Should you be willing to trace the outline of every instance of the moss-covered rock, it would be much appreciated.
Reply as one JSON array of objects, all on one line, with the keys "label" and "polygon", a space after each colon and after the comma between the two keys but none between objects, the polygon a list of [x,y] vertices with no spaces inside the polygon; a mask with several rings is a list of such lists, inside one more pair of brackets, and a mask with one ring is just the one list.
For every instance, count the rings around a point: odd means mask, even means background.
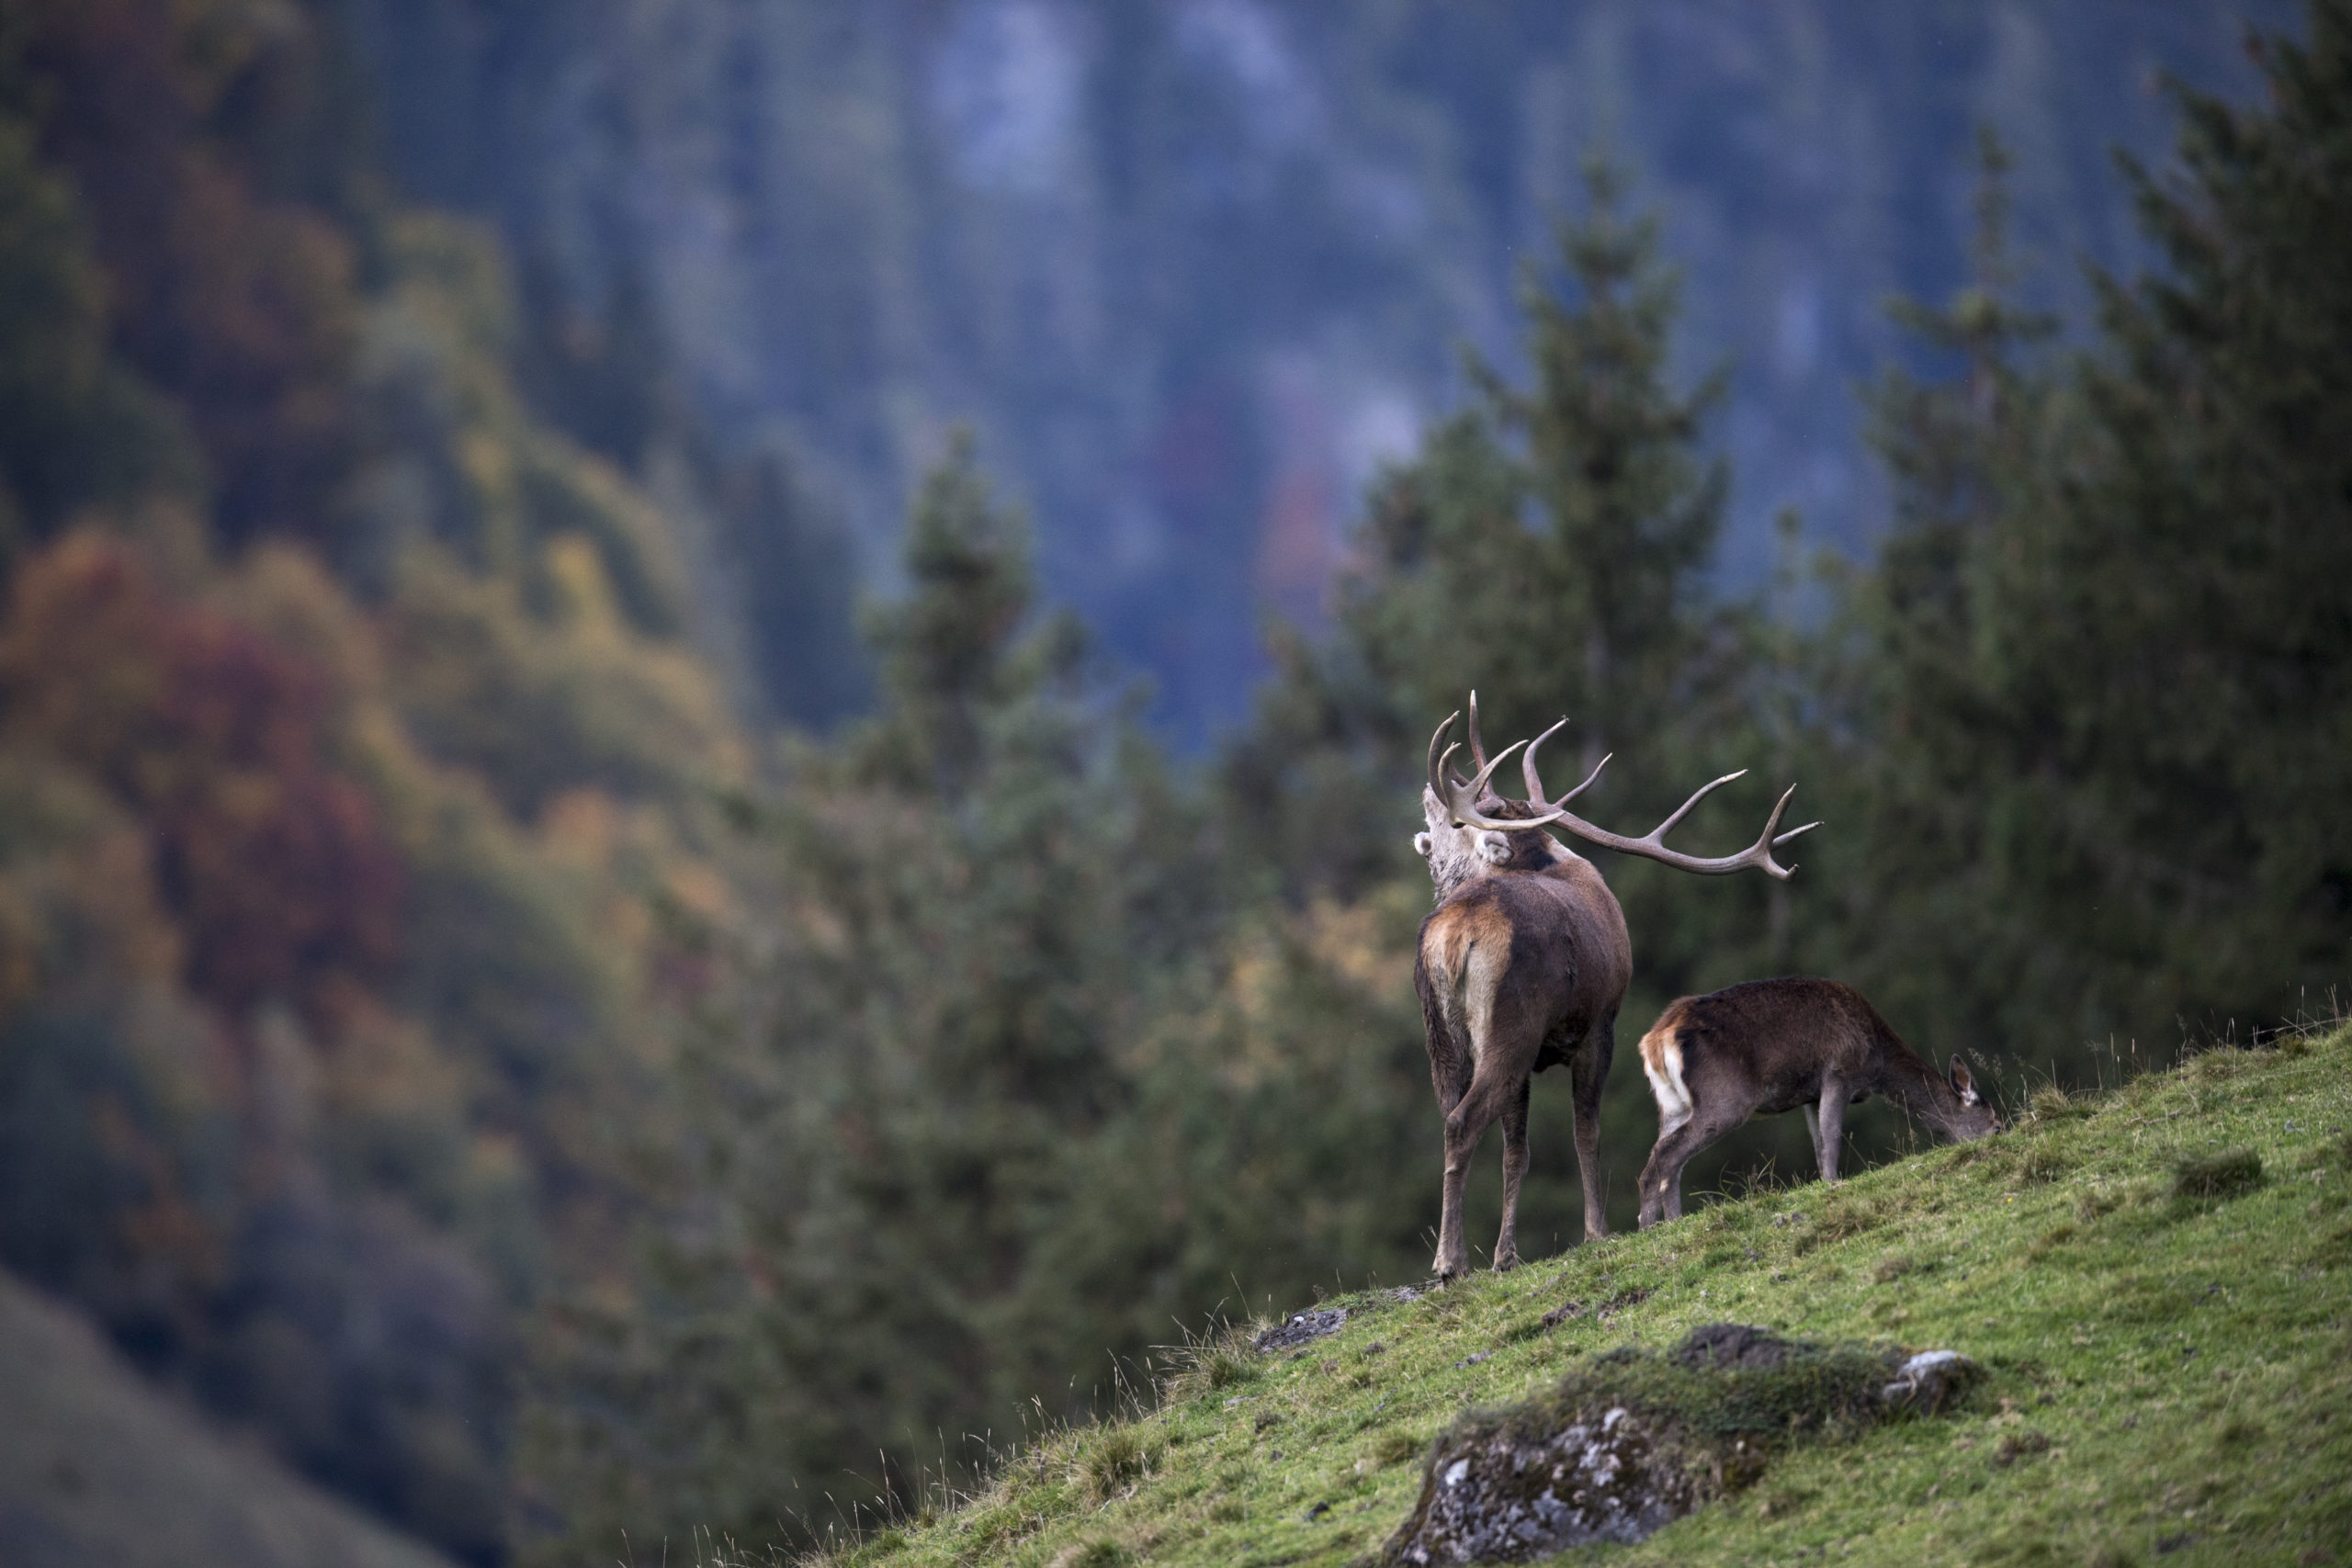
[{"label": "moss-covered rock", "polygon": [[1638,1541],[1712,1497],[1752,1483],[1775,1449],[1789,1442],[1848,1434],[1905,1406],[1941,1408],[1968,1363],[1950,1354],[1910,1359],[1887,1348],[1814,1346],[1741,1324],[1712,1324],[1696,1329],[1663,1356],[1621,1348],[1572,1371],[1550,1395],[1518,1406],[1467,1414],[1439,1438],[1429,1457],[1419,1505],[1387,1548],[1389,1562],[1415,1564],[1522,1562],[1590,1541]]}]

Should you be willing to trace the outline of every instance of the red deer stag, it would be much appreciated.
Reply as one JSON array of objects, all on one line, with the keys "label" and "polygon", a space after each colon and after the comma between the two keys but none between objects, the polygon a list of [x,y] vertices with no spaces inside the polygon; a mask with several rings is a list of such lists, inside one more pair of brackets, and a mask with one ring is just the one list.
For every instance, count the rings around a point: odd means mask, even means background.
[{"label": "red deer stag", "polygon": [[1959,1055],[1952,1055],[1948,1075],[1940,1077],[1908,1047],[1860,992],[1843,984],[1820,978],[1787,977],[1749,982],[1672,1002],[1640,1043],[1638,1051],[1661,1116],[1659,1136],[1641,1178],[1641,1226],[1682,1215],[1680,1178],[1688,1160],[1751,1116],[1804,1109],[1823,1181],[1836,1181],[1846,1107],[1876,1092],[1890,1098],[1949,1142],[1985,1137],[2000,1125]]},{"label": "red deer stag", "polygon": [[1632,972],[1631,944],[1620,907],[1595,866],[1539,829],[1555,826],[1589,842],[1699,874],[1725,874],[1753,866],[1780,880],[1792,873],[1772,860],[1772,851],[1818,823],[1775,835],[1792,789],[1781,796],[1758,841],[1736,855],[1707,860],[1667,849],[1662,839],[1707,795],[1740,773],[1709,783],[1648,835],[1633,840],[1596,828],[1566,809],[1600,772],[1554,801],[1545,797],[1534,752],[1566,720],[1529,743],[1521,761],[1529,800],[1513,802],[1487,790],[1494,772],[1521,743],[1487,760],[1479,737],[1475,693],[1468,727],[1476,776],[1464,782],[1449,767],[1456,746],[1444,745],[1459,713],[1439,727],[1430,744],[1423,805],[1428,829],[1415,838],[1435,884],[1436,908],[1420,927],[1415,974],[1436,1095],[1444,1121],[1444,1173],[1436,1274],[1448,1280],[1469,1271],[1462,1213],[1469,1163],[1487,1126],[1501,1119],[1505,1142],[1503,1214],[1493,1265],[1502,1270],[1516,1265],[1515,1204],[1528,1161],[1527,1129],[1532,1075],[1557,1063],[1569,1064],[1573,1078],[1575,1139],[1589,1238],[1607,1235],[1598,1168],[1598,1106],[1613,1053],[1613,1025]]}]

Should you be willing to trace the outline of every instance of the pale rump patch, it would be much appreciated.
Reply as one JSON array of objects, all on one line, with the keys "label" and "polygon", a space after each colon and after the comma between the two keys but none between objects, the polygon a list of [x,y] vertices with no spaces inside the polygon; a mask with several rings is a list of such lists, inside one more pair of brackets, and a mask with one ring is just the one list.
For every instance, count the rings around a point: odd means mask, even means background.
[{"label": "pale rump patch", "polygon": [[1508,942],[1498,945],[1491,940],[1475,940],[1471,947],[1463,978],[1464,999],[1467,1015],[1474,1067],[1477,1065],[1479,1054],[1491,1038],[1496,995],[1509,963]]},{"label": "pale rump patch", "polygon": [[1424,957],[1448,1024],[1475,1064],[1490,1037],[1497,993],[1510,964],[1510,927],[1491,909],[1442,911],[1424,933]]},{"label": "pale rump patch", "polygon": [[1695,1105],[1683,1079],[1683,1062],[1678,1030],[1673,1023],[1663,1021],[1642,1037],[1638,1051],[1660,1115],[1660,1139],[1691,1121]]}]

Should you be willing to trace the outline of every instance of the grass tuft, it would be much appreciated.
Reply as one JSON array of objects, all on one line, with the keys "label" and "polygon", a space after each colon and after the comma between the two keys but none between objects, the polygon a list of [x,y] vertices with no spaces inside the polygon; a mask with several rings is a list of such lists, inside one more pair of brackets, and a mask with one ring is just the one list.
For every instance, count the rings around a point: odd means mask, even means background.
[{"label": "grass tuft", "polygon": [[1186,1403],[1257,1380],[1264,1370],[1263,1360],[1251,1346],[1251,1332],[1247,1326],[1227,1325],[1202,1337],[1175,1347],[1163,1347],[1160,1353],[1173,1368],[1160,1383],[1159,1392],[1163,1404]]},{"label": "grass tuft", "polygon": [[2171,1192],[2176,1199],[2195,1201],[2216,1201],[2241,1196],[2259,1187],[2265,1176],[2259,1154],[2248,1149],[2239,1149],[2203,1158],[2184,1159],[2174,1165]]},{"label": "grass tuft", "polygon": [[2039,1145],[2028,1150],[2017,1165],[2016,1173],[2020,1182],[2029,1185],[2045,1185],[2058,1180],[2069,1169],[2070,1162],[2062,1151],[2044,1145]]},{"label": "grass tuft", "polygon": [[1079,1467],[1088,1496],[1098,1502],[1107,1501],[1148,1473],[1159,1453],[1159,1446],[1147,1439],[1136,1428],[1123,1422],[1100,1427],[1080,1449]]},{"label": "grass tuft", "polygon": [[2054,1083],[2035,1091],[2029,1103],[2029,1114],[2032,1122],[2039,1124],[2049,1124],[2087,1117],[2095,1112],[2098,1104],[2093,1098],[2073,1096]]}]

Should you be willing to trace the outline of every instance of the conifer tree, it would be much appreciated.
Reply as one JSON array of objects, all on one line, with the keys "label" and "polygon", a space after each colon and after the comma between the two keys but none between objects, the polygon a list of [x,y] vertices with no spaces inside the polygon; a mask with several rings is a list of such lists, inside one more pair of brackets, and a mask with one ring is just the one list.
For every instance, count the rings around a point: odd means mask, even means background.
[{"label": "conifer tree", "polygon": [[[1588,213],[1557,226],[1558,281],[1530,269],[1521,283],[1532,384],[1521,389],[1474,354],[1468,364],[1476,400],[1430,432],[1415,459],[1388,472],[1371,496],[1357,570],[1343,585],[1334,634],[1319,648],[1279,637],[1281,672],[1263,698],[1261,724],[1228,758],[1228,784],[1240,815],[1264,830],[1255,842],[1299,885],[1358,890],[1382,876],[1417,874],[1400,856],[1428,728],[1477,689],[1489,736],[1528,735],[1566,713],[1573,739],[1552,758],[1558,772],[1618,752],[1611,775],[1589,798],[1639,810],[1680,773],[1671,732],[1696,725],[1710,616],[1698,599],[1699,576],[1719,532],[1727,474],[1700,451],[1701,426],[1724,389],[1720,371],[1679,393],[1668,376],[1679,285],[1659,257],[1656,219],[1623,215],[1621,175],[1600,162],[1588,170]],[[1354,822],[1354,842],[1335,842],[1334,821]]]},{"label": "conifer tree", "polygon": [[2019,583],[2017,538],[2031,531],[2036,495],[2069,426],[2064,383],[2032,354],[2055,330],[2054,321],[2018,303],[2019,265],[2007,238],[2009,153],[1989,127],[1976,141],[1978,185],[1968,279],[1943,306],[1898,299],[1889,312],[1948,379],[1927,379],[1898,365],[1863,391],[1866,434],[1890,477],[1891,525],[1871,570],[1847,580],[1838,620],[1815,645],[1808,670],[1835,719],[1815,730],[1809,765],[1844,832],[1825,837],[1816,859],[1839,893],[1836,918],[1801,935],[1808,966],[1851,976],[1937,1047],[1980,1046],[2007,1037],[2001,992],[2048,989],[2018,982],[2052,959],[2018,915],[1997,846],[2018,809],[2021,733],[1995,637]]},{"label": "conifer tree", "polygon": [[1570,712],[1590,762],[1623,740],[1629,755],[1661,721],[1664,697],[1684,672],[1693,588],[1719,530],[1726,472],[1697,452],[1700,425],[1723,389],[1720,372],[1681,395],[1668,385],[1667,365],[1679,288],[1658,257],[1656,219],[1623,217],[1618,173],[1599,163],[1588,173],[1589,215],[1558,226],[1560,285],[1530,269],[1521,284],[1533,385],[1521,390],[1475,354],[1468,363],[1478,402],[1434,434],[1419,461],[1393,474],[1373,503],[1369,566],[1343,600],[1340,638],[1363,657],[1403,716],[1442,716],[1475,684],[1500,733]]},{"label": "conifer tree", "polygon": [[1029,1395],[1057,1399],[1057,1416],[1088,1410],[1106,1346],[1138,1355],[1171,1313],[1207,1306],[1164,1289],[1138,1303],[1136,1282],[1163,1257],[1160,1189],[1106,1179],[1106,1148],[1135,1148],[1133,1054],[1164,968],[1208,929],[1193,808],[1179,799],[1115,698],[1090,682],[1074,622],[1037,612],[1024,525],[993,495],[962,438],[924,482],[909,519],[905,593],[865,617],[883,686],[880,712],[831,742],[795,744],[790,784],[744,859],[782,914],[695,1061],[690,1122],[697,1131],[676,1225],[655,1244],[643,1298],[566,1369],[534,1465],[579,1507],[572,1541],[604,1541],[634,1518],[719,1529],[754,1544],[826,1490],[847,1501],[876,1484],[902,1493],[915,1464],[940,1464],[939,1434],[1016,1433]]}]

